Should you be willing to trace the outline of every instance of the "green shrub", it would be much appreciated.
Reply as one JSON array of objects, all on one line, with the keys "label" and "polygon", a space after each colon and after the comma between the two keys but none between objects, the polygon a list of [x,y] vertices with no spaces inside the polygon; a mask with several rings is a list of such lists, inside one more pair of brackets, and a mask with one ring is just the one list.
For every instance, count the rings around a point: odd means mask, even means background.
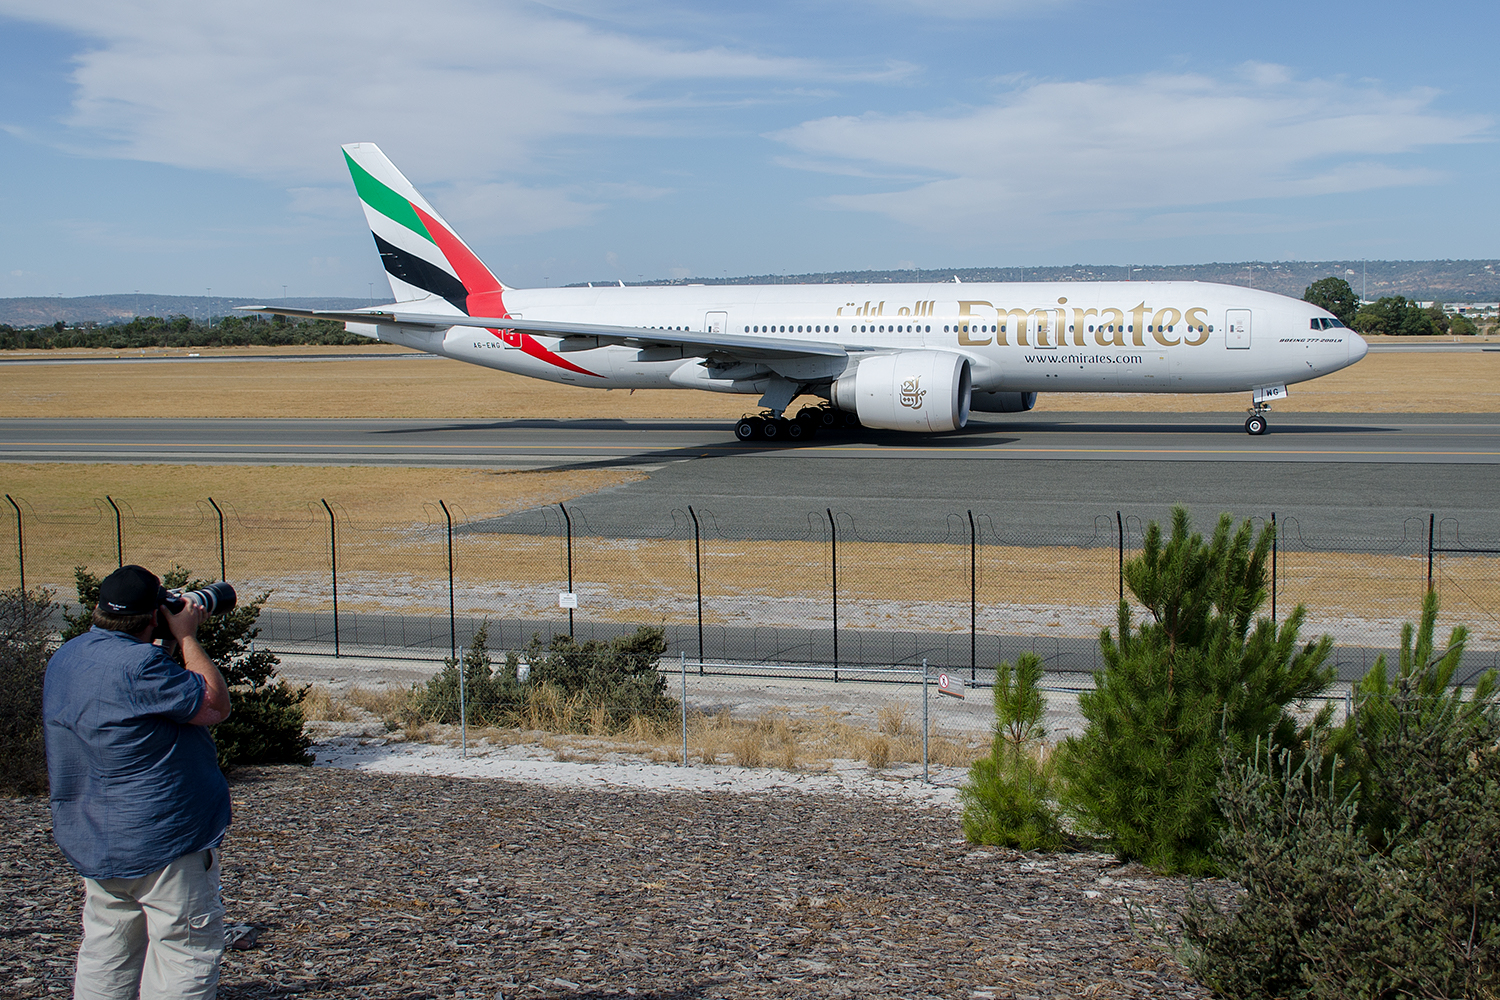
[{"label": "green shrub", "polygon": [[[580,644],[567,635],[556,635],[546,644],[536,635],[521,654],[511,652],[497,671],[487,648],[487,622],[477,632],[458,663],[448,658],[439,672],[414,693],[418,716],[445,724],[459,722],[459,671],[463,671],[464,699],[469,724],[517,726],[539,718],[526,711],[542,693],[551,693],[570,710],[543,714],[550,724],[576,725],[599,722],[613,731],[624,727],[636,716],[658,721],[675,716],[679,704],[665,694],[666,680],[657,669],[666,644],[662,628],[642,627],[632,634],[607,641],[593,640]],[[516,677],[522,659],[529,664],[529,679],[523,684]]]},{"label": "green shrub", "polygon": [[414,710],[420,718],[443,723],[460,722],[460,669],[463,681],[463,704],[469,724],[476,725],[511,725],[525,698],[524,688],[516,679],[519,660],[515,653],[509,653],[501,670],[496,672],[487,647],[488,623],[483,622],[459,660],[445,659],[443,668],[415,693]]},{"label": "green shrub", "polygon": [[1080,710],[1089,722],[1084,733],[1063,743],[1059,768],[1063,804],[1083,830],[1107,837],[1120,858],[1139,860],[1160,871],[1213,872],[1219,817],[1214,800],[1224,751],[1237,758],[1270,732],[1274,747],[1298,746],[1326,727],[1332,711],[1326,708],[1304,729],[1286,707],[1324,691],[1333,674],[1324,664],[1332,645],[1329,638],[1299,648],[1298,634],[1306,612],[1299,605],[1280,626],[1257,615],[1266,597],[1266,565],[1272,534],[1267,527],[1252,546],[1252,525],[1247,521],[1235,532],[1229,514],[1222,515],[1211,541],[1192,532],[1186,510],[1174,509],[1171,537],[1164,543],[1157,523],[1149,524],[1141,554],[1124,565],[1124,581],[1150,617],[1136,626],[1128,602],[1119,604],[1117,640],[1107,629],[1100,637],[1104,668],[1095,675],[1095,689],[1079,696]]},{"label": "green shrub", "polygon": [[578,703],[584,710],[603,709],[605,724],[613,729],[625,726],[635,715],[659,722],[674,717],[680,708],[677,701],[666,695],[667,680],[658,670],[660,659],[667,647],[663,628],[642,625],[633,634],[606,641],[592,640],[579,644],[567,635],[556,635],[546,645],[535,635],[523,653],[531,671],[529,683],[551,686],[566,700]]},{"label": "green shrub", "polygon": [[303,733],[305,721],[302,705],[308,686],[294,687],[279,679],[274,683],[267,683],[256,687],[235,689],[233,693],[233,711],[230,717],[213,728],[220,768],[227,772],[234,766],[264,764],[311,764],[314,758],[308,751],[311,741]]},{"label": "green shrub", "polygon": [[[1382,654],[1354,690],[1354,713],[1336,735],[1335,751],[1348,762],[1346,782],[1359,781],[1359,820],[1377,848],[1388,847],[1405,822],[1436,822],[1437,817],[1413,817],[1408,813],[1413,804],[1395,786],[1402,779],[1403,742],[1414,734],[1487,726],[1494,711],[1496,676],[1493,670],[1478,678],[1469,698],[1452,681],[1462,659],[1469,631],[1461,625],[1451,631],[1445,651],[1434,649],[1434,634],[1439,605],[1435,592],[1425,595],[1419,626],[1403,625],[1395,678],[1389,677],[1386,659]],[[1447,772],[1433,772],[1431,779],[1439,782],[1451,777]]]},{"label": "green shrub", "polygon": [[52,592],[44,589],[22,591],[18,588],[0,593],[0,791],[9,794],[41,794],[48,789],[42,721],[42,694],[46,665],[54,648],[50,640],[52,614],[56,608]]},{"label": "green shrub", "polygon": [[[218,666],[231,690],[233,709],[231,716],[213,728],[221,768],[227,771],[234,765],[276,763],[311,764],[312,758],[307,749],[311,741],[302,733],[305,721],[301,706],[309,687],[293,688],[281,680],[271,683],[279,658],[265,649],[257,649],[254,641],[259,634],[258,618],[270,592],[264,592],[247,601],[241,599],[233,611],[208,618],[198,629],[197,636],[206,653]],[[68,624],[63,633],[64,640],[89,630],[101,580],[85,567],[75,567],[75,582],[80,610],[64,614]],[[178,566],[161,575],[167,588],[199,589],[213,581],[190,579],[188,571]]]},{"label": "green shrub", "polygon": [[1448,669],[1430,658],[1403,676],[1376,698],[1366,691],[1353,727],[1366,760],[1380,762],[1381,781],[1370,789],[1328,776],[1315,751],[1299,763],[1286,747],[1236,763],[1227,757],[1218,801],[1225,820],[1219,855],[1227,872],[1245,891],[1237,905],[1227,909],[1193,898],[1183,918],[1190,966],[1202,981],[1229,998],[1434,998],[1500,996],[1500,766],[1500,708],[1493,694],[1462,700],[1459,690],[1437,696],[1432,683]]},{"label": "green shrub", "polygon": [[1018,848],[1022,850],[1054,849],[1062,843],[1061,827],[1050,801],[1050,768],[1037,757],[1045,732],[1041,723],[1045,715],[1045,700],[1038,686],[1042,677],[1042,660],[1031,652],[1020,655],[1013,669],[1008,662],[997,665],[993,699],[996,721],[991,755],[974,762],[959,796],[963,807],[962,824],[969,842]]}]

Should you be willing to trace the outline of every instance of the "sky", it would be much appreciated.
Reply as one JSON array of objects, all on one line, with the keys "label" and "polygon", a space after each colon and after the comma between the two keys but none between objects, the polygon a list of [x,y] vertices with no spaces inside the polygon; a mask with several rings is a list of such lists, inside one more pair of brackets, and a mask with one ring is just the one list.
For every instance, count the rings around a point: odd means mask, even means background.
[{"label": "sky", "polygon": [[1276,260],[1499,258],[1500,4],[1481,2],[1112,3],[1098,0],[762,0],[756,4],[572,0],[556,3],[363,0],[0,0],[0,296],[146,293],[390,298],[338,145],[375,141],[502,280],[514,286],[875,269]]}]

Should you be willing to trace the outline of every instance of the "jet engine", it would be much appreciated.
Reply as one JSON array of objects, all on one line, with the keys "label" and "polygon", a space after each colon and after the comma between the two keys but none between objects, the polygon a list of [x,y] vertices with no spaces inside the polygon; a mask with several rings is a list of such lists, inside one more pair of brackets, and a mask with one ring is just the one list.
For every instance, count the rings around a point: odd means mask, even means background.
[{"label": "jet engine", "polygon": [[1028,411],[1036,405],[1037,392],[977,392],[972,394],[971,408],[976,411],[998,413],[1011,413]]},{"label": "jet engine", "polygon": [[956,354],[938,351],[901,351],[861,359],[854,371],[833,382],[830,396],[834,406],[844,411],[856,413],[861,424],[869,428],[925,433],[953,431],[966,425],[970,410],[971,372],[969,359]]}]

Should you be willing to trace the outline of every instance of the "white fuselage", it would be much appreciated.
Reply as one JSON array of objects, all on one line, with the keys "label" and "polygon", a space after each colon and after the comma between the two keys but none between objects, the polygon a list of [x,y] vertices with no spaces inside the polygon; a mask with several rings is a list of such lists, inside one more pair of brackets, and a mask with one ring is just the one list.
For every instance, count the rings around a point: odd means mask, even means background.
[{"label": "white fuselage", "polygon": [[[1050,283],[979,283],[622,287],[505,290],[505,304],[511,316],[540,321],[707,332],[713,330],[844,345],[852,363],[873,352],[941,349],[970,359],[974,392],[1230,392],[1304,381],[1344,368],[1365,356],[1366,343],[1350,329],[1328,325],[1331,314],[1310,304],[1266,291],[1202,282],[1058,282]],[[454,327],[442,333],[381,327],[379,337],[467,362],[561,383],[607,388],[697,388],[731,392],[759,392],[770,370],[752,365],[707,377],[702,358],[677,347],[592,346],[585,338],[534,337],[544,351],[523,351],[484,328]],[[811,362],[804,373],[778,373],[808,384],[840,374]],[[375,328],[350,327],[374,335]]]}]

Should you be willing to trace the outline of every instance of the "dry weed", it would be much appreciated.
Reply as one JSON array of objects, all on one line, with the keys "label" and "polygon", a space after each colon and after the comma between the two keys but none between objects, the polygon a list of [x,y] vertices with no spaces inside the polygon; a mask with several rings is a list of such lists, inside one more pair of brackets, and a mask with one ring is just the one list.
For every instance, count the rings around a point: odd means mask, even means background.
[{"label": "dry weed", "polygon": [[905,708],[891,703],[887,703],[878,709],[878,731],[890,736],[901,736],[907,731],[907,713]]},{"label": "dry weed", "polygon": [[733,741],[733,758],[738,766],[754,768],[765,766],[765,744],[764,735],[758,728],[753,726],[739,729]]},{"label": "dry weed", "polygon": [[315,684],[310,686],[301,703],[304,719],[309,721],[342,722],[352,721],[356,717],[352,707],[346,700],[336,697],[325,685]]},{"label": "dry weed", "polygon": [[347,702],[379,718],[389,727],[406,727],[418,721],[415,708],[416,691],[412,688],[369,688],[354,685],[343,696]]},{"label": "dry weed", "polygon": [[877,735],[867,740],[865,758],[870,767],[877,770],[885,768],[890,764],[892,747],[889,738],[883,735]]}]

